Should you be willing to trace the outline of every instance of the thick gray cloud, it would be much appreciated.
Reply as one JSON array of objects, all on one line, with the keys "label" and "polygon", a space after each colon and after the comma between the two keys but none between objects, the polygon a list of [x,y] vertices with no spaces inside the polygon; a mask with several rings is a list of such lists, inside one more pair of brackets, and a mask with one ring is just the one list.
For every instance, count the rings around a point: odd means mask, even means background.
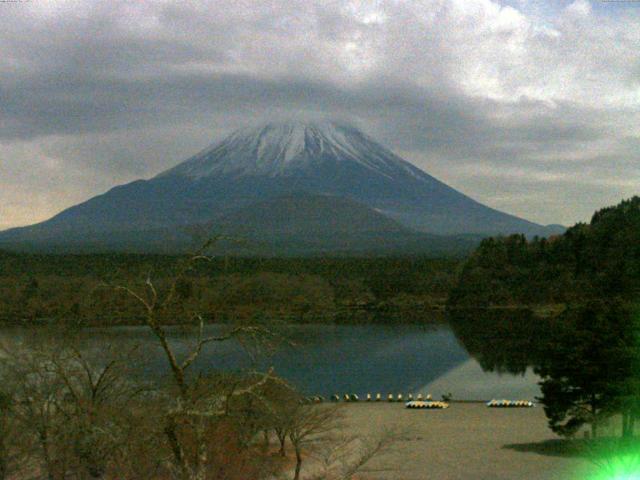
[{"label": "thick gray cloud", "polygon": [[569,223],[588,219],[593,210],[637,193],[639,184],[640,118],[640,27],[640,9],[583,0],[538,2],[519,0],[314,1],[132,1],[41,0],[27,3],[0,3],[0,228],[33,223],[115,185],[154,174],[182,160],[237,127],[273,118],[329,116],[347,119],[433,175],[486,204],[544,223]]}]

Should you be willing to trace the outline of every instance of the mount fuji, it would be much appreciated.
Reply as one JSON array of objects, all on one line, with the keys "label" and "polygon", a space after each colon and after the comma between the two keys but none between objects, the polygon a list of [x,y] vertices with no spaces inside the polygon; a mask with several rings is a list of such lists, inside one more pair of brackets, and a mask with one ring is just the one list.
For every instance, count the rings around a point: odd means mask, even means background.
[{"label": "mount fuji", "polygon": [[448,246],[461,244],[440,236],[456,236],[460,240],[470,234],[476,239],[481,236],[516,233],[545,236],[562,231],[558,226],[542,226],[485,206],[441,182],[393,153],[354,127],[346,124],[326,121],[273,123],[240,130],[174,167],[152,178],[121,185],[62,212],[42,223],[0,232],[0,246],[65,249],[88,249],[178,250],[186,244],[194,227],[236,233],[270,245],[271,250],[300,253],[356,250],[365,251],[446,250]]}]

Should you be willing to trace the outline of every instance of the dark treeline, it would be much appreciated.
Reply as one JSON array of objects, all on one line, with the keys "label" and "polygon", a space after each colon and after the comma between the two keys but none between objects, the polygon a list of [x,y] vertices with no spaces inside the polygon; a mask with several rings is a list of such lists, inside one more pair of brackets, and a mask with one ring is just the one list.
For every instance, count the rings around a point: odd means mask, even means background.
[{"label": "dark treeline", "polygon": [[[542,402],[551,428],[558,434],[571,436],[589,424],[592,436],[598,436],[599,427],[620,416],[622,437],[633,438],[636,419],[640,416],[640,314],[638,309],[640,288],[640,197],[635,197],[618,205],[597,211],[589,224],[578,224],[559,237],[528,241],[522,236],[486,239],[463,267],[459,280],[449,299],[451,322],[458,337],[485,369],[521,373],[530,367],[541,377]],[[534,316],[531,309],[501,308],[545,305],[560,304],[562,308],[548,310],[556,315]]]},{"label": "dark treeline", "polygon": [[[208,321],[226,321],[233,318],[266,315],[297,322],[424,321],[434,319],[434,311],[444,305],[449,291],[455,282],[458,260],[415,257],[394,258],[258,258],[218,257],[199,264],[179,283],[180,293],[188,307],[201,311]],[[62,255],[46,255],[0,252],[0,318],[6,323],[42,321],[53,319],[79,320],[88,324],[139,323],[141,313],[136,305],[123,295],[114,295],[107,286],[123,283],[142,283],[150,276],[155,279],[161,289],[173,275],[183,256],[122,254]]]},{"label": "dark treeline", "polygon": [[640,197],[634,197],[615,206],[602,209],[594,214],[589,224],[577,224],[559,236],[528,241],[521,235],[485,239],[463,267],[458,284],[453,290],[450,297],[450,306],[479,306],[578,303],[592,299],[613,298],[635,298],[640,292]]}]

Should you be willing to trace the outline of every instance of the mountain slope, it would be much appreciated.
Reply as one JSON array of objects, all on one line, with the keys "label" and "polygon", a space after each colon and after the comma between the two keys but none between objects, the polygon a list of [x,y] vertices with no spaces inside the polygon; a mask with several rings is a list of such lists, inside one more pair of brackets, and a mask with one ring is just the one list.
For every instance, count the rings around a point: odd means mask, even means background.
[{"label": "mountain slope", "polygon": [[313,236],[330,234],[345,235],[365,235],[369,234],[386,235],[406,235],[415,233],[391,219],[357,202],[339,197],[319,195],[292,194],[266,200],[235,211],[216,220],[213,225],[228,231],[228,229],[258,233],[270,236],[296,235]]},{"label": "mountain slope", "polygon": [[484,206],[441,182],[397,156],[355,128],[331,122],[307,123],[290,122],[264,125],[258,128],[241,130],[180,164],[148,180],[140,180],[120,186],[64,211],[42,224],[0,232],[0,243],[51,242],[63,243],[70,239],[109,237],[116,234],[126,236],[127,232],[168,229],[218,221],[247,206],[294,193],[338,197],[356,202],[392,219],[410,229],[439,235],[524,233],[528,235],[546,235],[557,231]]},{"label": "mountain slope", "polygon": [[81,236],[57,236],[20,242],[0,241],[0,246],[21,251],[75,252],[120,251],[155,253],[170,253],[194,251],[211,235],[222,235],[223,239],[216,243],[213,253],[255,256],[302,256],[323,254],[340,255],[368,255],[413,254],[437,256],[459,256],[468,254],[477,246],[481,238],[476,236],[440,236],[413,231],[368,207],[344,198],[300,193],[274,198],[252,204],[205,224],[112,231],[108,233],[88,232]]},{"label": "mountain slope", "polygon": [[476,237],[437,236],[413,231],[372,209],[353,201],[339,197],[298,194],[266,200],[237,211],[218,220],[210,228],[242,238],[246,254],[255,251],[276,255],[294,254],[342,253],[346,254],[385,253],[456,255],[468,253],[476,247],[480,239]]}]

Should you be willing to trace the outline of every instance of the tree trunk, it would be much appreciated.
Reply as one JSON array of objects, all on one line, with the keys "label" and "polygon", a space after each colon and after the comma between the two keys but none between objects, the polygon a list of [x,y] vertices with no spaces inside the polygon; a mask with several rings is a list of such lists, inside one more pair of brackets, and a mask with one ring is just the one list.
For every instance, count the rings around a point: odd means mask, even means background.
[{"label": "tree trunk", "polygon": [[3,448],[2,457],[1,459],[0,457],[0,480],[4,480],[7,478],[8,472],[8,468],[6,456],[6,453]]},{"label": "tree trunk", "polygon": [[205,437],[205,429],[206,427],[202,419],[196,419],[197,424],[196,427],[197,456],[197,465],[196,469],[195,480],[206,480],[206,471],[208,460],[207,443]]},{"label": "tree trunk", "polygon": [[591,400],[591,410],[592,416],[591,427],[591,431],[592,439],[596,439],[597,435],[597,410],[595,397],[596,396],[592,395]]},{"label": "tree trunk", "polygon": [[39,433],[39,440],[41,447],[43,451],[43,456],[47,473],[47,480],[54,480],[55,476],[53,470],[53,465],[50,454],[47,430],[41,430]]},{"label": "tree trunk", "polygon": [[286,455],[285,447],[286,445],[286,434],[283,433],[282,436],[280,432],[276,432],[280,443],[280,447],[279,452],[280,456],[285,457]]},{"label": "tree trunk", "polygon": [[[8,463],[9,454],[9,450],[7,446],[7,440],[3,437],[0,441],[0,480],[5,480],[8,476],[9,467]],[[7,431],[6,424],[2,431]]]},{"label": "tree trunk", "polygon": [[634,433],[635,421],[635,416],[633,412],[623,412],[622,417],[622,438],[628,438],[633,437]]},{"label": "tree trunk", "polygon": [[173,454],[173,461],[175,468],[179,471],[181,480],[190,480],[189,468],[186,463],[184,452],[177,436],[177,427],[174,417],[170,415],[166,419],[167,423],[164,429],[164,432],[167,437],[169,444]]},{"label": "tree trunk", "polygon": [[296,463],[294,475],[293,480],[299,480],[302,462],[302,459],[301,450],[297,445],[295,449],[296,457]]}]

